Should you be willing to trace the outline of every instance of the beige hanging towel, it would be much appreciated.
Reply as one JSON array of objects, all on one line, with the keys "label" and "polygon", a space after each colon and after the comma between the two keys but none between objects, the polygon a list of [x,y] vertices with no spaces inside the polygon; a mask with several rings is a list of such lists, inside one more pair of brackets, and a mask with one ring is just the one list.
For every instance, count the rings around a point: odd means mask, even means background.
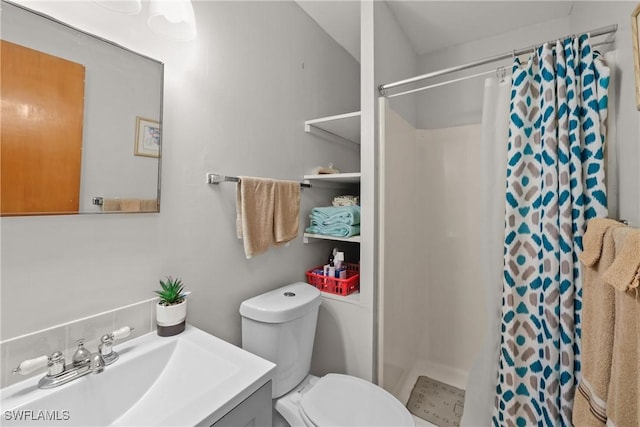
[{"label": "beige hanging towel", "polygon": [[140,202],[140,211],[147,212],[158,212],[158,200],[156,199],[141,199]]},{"label": "beige hanging towel", "polygon": [[105,212],[117,212],[121,210],[120,208],[120,204],[121,200],[117,199],[105,198],[103,201],[102,206],[102,210]]},{"label": "beige hanging towel", "polygon": [[140,199],[130,198],[128,199],[121,199],[120,202],[120,210],[124,212],[140,212],[141,208],[141,203]]},{"label": "beige hanging towel", "polygon": [[638,288],[640,284],[640,230],[630,229],[626,229],[624,235],[618,238],[625,240],[621,242],[622,250],[616,255],[616,259],[609,269],[605,272],[604,277],[605,281],[615,288],[616,290],[624,292],[630,289]]},{"label": "beige hanging towel", "polygon": [[237,213],[236,222],[237,237],[243,241],[245,256],[249,259],[268,250],[273,244],[273,229],[275,194],[275,181],[270,179],[241,176],[236,191],[236,209]]},{"label": "beige hanging towel", "polygon": [[[587,266],[593,266],[600,258],[603,248],[603,243],[604,235],[611,226],[618,227],[625,225],[620,222],[609,218],[594,218],[587,223],[587,230],[583,238],[583,251],[579,256],[580,260]],[[604,273],[603,269],[600,274]],[[612,240],[610,244],[614,244]]]},{"label": "beige hanging towel", "polygon": [[298,234],[299,228],[300,196],[301,192],[300,187],[300,183],[295,181],[275,181],[274,221],[273,228],[274,245],[280,245],[285,244],[296,238]]},{"label": "beige hanging towel", "polygon": [[615,261],[614,229],[625,226],[620,222],[608,219],[594,219],[589,222],[583,239],[584,249],[579,258],[584,263],[583,274],[582,345],[581,355],[582,361],[581,379],[575,396],[572,420],[575,426],[588,427],[605,426],[607,419],[606,410],[613,349],[614,317],[614,289],[607,285],[602,277],[607,268]]},{"label": "beige hanging towel", "polygon": [[158,212],[158,204],[157,199],[117,198],[109,199],[111,198],[103,199],[102,210],[105,212]]},{"label": "beige hanging towel", "polygon": [[607,426],[614,427],[640,426],[640,408],[638,404],[640,397],[640,379],[638,371],[640,364],[640,301],[637,294],[637,283],[638,265],[640,261],[640,230],[636,230],[627,227],[614,230],[614,237],[616,248],[616,257],[614,262],[602,277],[615,289],[615,317],[614,340],[611,371],[611,376],[607,401]]}]

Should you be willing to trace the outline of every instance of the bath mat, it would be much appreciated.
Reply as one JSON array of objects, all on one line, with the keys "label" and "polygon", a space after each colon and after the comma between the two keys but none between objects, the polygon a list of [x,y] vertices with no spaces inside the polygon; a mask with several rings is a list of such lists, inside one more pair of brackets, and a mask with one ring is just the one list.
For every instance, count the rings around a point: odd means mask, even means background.
[{"label": "bath mat", "polygon": [[463,413],[465,391],[438,381],[426,376],[419,376],[409,398],[406,406],[411,413],[437,426],[444,427],[459,426],[461,417]]}]

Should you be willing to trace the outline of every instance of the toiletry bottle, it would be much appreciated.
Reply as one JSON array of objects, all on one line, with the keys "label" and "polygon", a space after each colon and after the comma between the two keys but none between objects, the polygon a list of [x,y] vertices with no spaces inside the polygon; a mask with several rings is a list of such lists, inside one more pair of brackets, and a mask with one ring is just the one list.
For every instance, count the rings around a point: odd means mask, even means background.
[{"label": "toiletry bottle", "polygon": [[335,261],[335,257],[339,250],[338,248],[333,248],[328,260],[328,264],[329,264]]},{"label": "toiletry bottle", "polygon": [[343,265],[344,261],[344,252],[337,252],[336,257],[335,255],[336,276],[334,277],[341,279],[346,279],[346,267]]}]

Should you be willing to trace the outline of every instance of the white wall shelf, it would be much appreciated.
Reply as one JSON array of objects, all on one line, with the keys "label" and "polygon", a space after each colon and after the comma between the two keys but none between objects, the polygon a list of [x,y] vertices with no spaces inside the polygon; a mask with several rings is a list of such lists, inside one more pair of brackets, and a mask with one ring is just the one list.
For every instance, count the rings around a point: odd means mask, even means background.
[{"label": "white wall shelf", "polygon": [[305,132],[314,134],[331,141],[338,142],[346,142],[360,145],[360,118],[361,112],[355,112],[338,115],[315,119],[305,121],[304,125]]},{"label": "white wall shelf", "polygon": [[351,294],[344,296],[329,293],[325,292],[321,292],[321,296],[326,299],[338,301],[351,304],[360,305],[360,292],[355,292]]},{"label": "white wall shelf", "polygon": [[345,238],[341,237],[337,237],[325,235],[309,233],[304,233],[303,238],[304,243],[309,243],[320,240],[326,240],[339,241],[356,243],[360,243],[361,240],[359,235]]},{"label": "white wall shelf", "polygon": [[348,173],[326,174],[304,175],[303,180],[312,180],[328,182],[344,184],[360,184],[361,174],[359,171],[354,173]]}]

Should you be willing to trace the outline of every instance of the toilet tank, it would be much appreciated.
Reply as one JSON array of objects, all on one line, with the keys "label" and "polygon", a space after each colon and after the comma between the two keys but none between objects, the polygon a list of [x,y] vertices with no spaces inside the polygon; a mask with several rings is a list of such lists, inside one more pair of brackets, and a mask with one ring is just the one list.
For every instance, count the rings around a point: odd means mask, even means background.
[{"label": "toilet tank", "polygon": [[240,307],[240,313],[242,317],[242,348],[272,362],[277,365],[271,397],[276,398],[290,391],[306,377],[309,372],[320,300],[320,291],[308,283],[298,282],[257,296],[243,302]]}]

